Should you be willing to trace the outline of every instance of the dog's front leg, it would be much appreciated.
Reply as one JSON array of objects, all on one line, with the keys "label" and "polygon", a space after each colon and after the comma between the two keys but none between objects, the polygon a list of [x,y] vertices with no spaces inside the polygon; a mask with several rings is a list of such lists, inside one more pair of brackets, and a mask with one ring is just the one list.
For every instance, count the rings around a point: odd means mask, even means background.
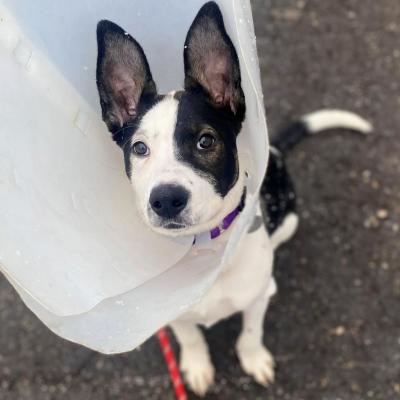
[{"label": "dog's front leg", "polygon": [[274,361],[271,354],[263,343],[263,324],[264,318],[270,299],[276,291],[276,285],[275,281],[272,277],[266,292],[256,299],[243,313],[243,326],[242,331],[238,339],[236,346],[237,353],[242,367],[245,372],[250,375],[261,385],[266,386],[274,381]]},{"label": "dog's front leg", "polygon": [[193,392],[200,396],[204,396],[204,395],[214,380],[214,369],[210,357],[207,344],[201,331],[195,324],[182,321],[176,321],[170,324],[180,346],[180,368],[184,374],[186,381]]}]

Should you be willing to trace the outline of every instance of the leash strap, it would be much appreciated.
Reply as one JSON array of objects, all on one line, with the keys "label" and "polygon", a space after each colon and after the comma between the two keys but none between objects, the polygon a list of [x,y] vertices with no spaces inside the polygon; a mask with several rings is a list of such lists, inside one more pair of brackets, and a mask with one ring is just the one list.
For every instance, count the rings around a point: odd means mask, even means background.
[{"label": "leash strap", "polygon": [[157,334],[162,352],[163,352],[164,357],[175,393],[176,399],[179,400],[187,400],[188,398],[186,392],[176,360],[175,355],[171,346],[168,334],[165,328],[159,330]]}]

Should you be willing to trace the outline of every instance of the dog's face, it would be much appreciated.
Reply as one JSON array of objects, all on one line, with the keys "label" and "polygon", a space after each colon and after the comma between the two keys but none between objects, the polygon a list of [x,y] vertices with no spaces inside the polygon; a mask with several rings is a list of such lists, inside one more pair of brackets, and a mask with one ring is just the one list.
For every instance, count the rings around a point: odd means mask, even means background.
[{"label": "dog's face", "polygon": [[118,145],[123,149],[126,171],[136,195],[138,209],[144,220],[151,228],[163,234],[180,235],[200,233],[215,227],[238,203],[243,192],[243,172],[240,168],[235,140],[240,131],[245,113],[245,102],[241,84],[239,61],[233,45],[225,30],[221,13],[216,3],[210,2],[202,7],[189,30],[184,47],[185,82],[184,90],[164,95],[158,95],[144,51],[135,40],[112,22],[100,21],[97,32],[98,44],[97,81],[103,118]]}]

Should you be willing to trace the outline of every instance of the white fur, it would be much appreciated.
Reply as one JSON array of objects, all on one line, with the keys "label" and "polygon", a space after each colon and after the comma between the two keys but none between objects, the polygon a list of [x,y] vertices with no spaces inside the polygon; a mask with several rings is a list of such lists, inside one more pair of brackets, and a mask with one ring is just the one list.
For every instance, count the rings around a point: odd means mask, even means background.
[{"label": "white fur", "polygon": [[298,216],[293,213],[289,213],[286,217],[280,226],[279,226],[271,237],[271,242],[274,249],[276,249],[280,245],[287,241],[293,236],[297,229],[298,223]]},{"label": "white fur", "polygon": [[[291,237],[296,230],[298,217],[294,214],[289,214],[281,226],[270,238],[264,226],[246,235],[243,239],[232,261],[223,271],[207,294],[202,298],[201,302],[171,324],[173,330],[182,349],[181,367],[185,375],[186,380],[193,391],[202,397],[214,380],[214,369],[210,361],[210,357],[201,332],[197,325],[201,324],[207,327],[239,311],[243,311],[243,328],[236,345],[236,349],[240,363],[244,371],[250,375],[260,384],[265,386],[274,381],[274,364],[273,357],[263,343],[263,321],[270,299],[276,292],[276,285],[272,275],[273,261],[273,253],[276,247]],[[230,234],[230,229],[215,240],[220,241],[227,241]],[[256,215],[262,215],[259,208]]]},{"label": "white fur", "polygon": [[[178,102],[173,96],[168,95],[145,114],[137,130],[132,139],[132,143],[142,140],[150,149],[150,156],[142,157],[131,154],[132,169],[131,174],[131,182],[135,192],[139,211],[145,222],[159,233],[170,235],[197,234],[211,229],[221,222],[224,217],[237,206],[242,194],[244,175],[243,171],[240,172],[237,182],[227,195],[223,198],[217,193],[211,183],[177,158],[174,140],[174,132],[177,118]],[[186,228],[173,230],[163,228],[161,220],[149,206],[149,199],[152,189],[161,184],[177,184],[182,186],[190,192],[190,201],[182,213],[182,217],[185,221]]]},{"label": "white fur", "polygon": [[215,371],[209,355],[207,344],[201,331],[196,324],[178,320],[173,322],[171,326],[181,347],[180,362],[180,368],[184,374],[185,379],[188,383],[193,391],[200,396],[204,396],[210,386],[214,380]]},{"label": "white fur", "polygon": [[302,121],[306,124],[311,134],[312,133],[317,133],[323,130],[338,128],[343,128],[358,131],[366,134],[372,131],[372,125],[366,120],[354,113],[342,110],[332,109],[328,109],[324,110],[320,110],[306,115],[302,117]]},{"label": "white fur", "polygon": [[[185,320],[192,320],[193,322],[200,323],[208,327],[214,324],[221,319],[225,318],[237,311],[246,309],[254,300],[260,294],[264,294],[272,279],[273,249],[272,244],[263,225],[260,229],[246,235],[240,243],[240,247],[237,251],[231,263],[228,264],[206,296],[203,297],[200,303],[193,307],[189,312],[185,314]],[[231,229],[230,229],[215,240],[218,242],[225,242],[230,235]],[[260,268],[260,261],[261,260],[262,266]]]}]

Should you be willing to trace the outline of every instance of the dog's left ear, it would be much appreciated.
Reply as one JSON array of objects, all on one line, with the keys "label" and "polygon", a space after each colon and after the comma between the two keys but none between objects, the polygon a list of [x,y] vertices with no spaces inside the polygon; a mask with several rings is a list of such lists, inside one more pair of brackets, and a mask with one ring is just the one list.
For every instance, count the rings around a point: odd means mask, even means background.
[{"label": "dog's left ear", "polygon": [[226,31],[221,11],[215,2],[207,2],[200,10],[194,20],[188,32],[185,43],[184,52],[185,82],[185,90],[204,90],[209,97],[213,105],[220,108],[227,107],[239,118],[243,121],[245,110],[245,99],[241,84],[241,79],[239,61],[236,51],[232,42]]}]

